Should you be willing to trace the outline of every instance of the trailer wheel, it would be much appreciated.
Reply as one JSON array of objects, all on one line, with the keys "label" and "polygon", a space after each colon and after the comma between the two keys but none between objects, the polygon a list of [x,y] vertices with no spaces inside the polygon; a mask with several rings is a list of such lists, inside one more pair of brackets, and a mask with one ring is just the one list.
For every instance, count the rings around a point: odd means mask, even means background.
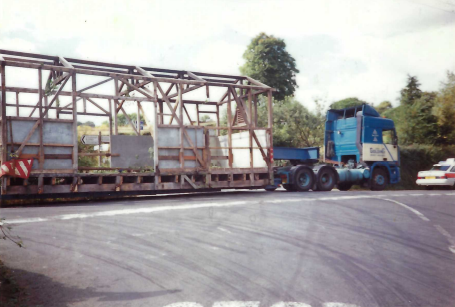
[{"label": "trailer wheel", "polygon": [[353,184],[348,182],[337,183],[337,188],[341,191],[346,191],[350,190]]},{"label": "trailer wheel", "polygon": [[293,189],[296,191],[302,192],[307,191],[314,185],[314,173],[310,168],[306,167],[300,167],[295,171],[294,176],[294,180]]},{"label": "trailer wheel", "polygon": [[317,176],[317,187],[319,191],[331,191],[334,187],[336,183],[337,179],[335,172],[332,168],[328,167],[323,167],[318,171]]},{"label": "trailer wheel", "polygon": [[295,191],[292,184],[283,184],[283,186],[282,184],[283,188],[290,192]]},{"label": "trailer wheel", "polygon": [[387,174],[383,169],[379,168],[375,168],[373,172],[373,174],[370,180],[370,189],[373,191],[380,191],[384,190],[387,184]]}]

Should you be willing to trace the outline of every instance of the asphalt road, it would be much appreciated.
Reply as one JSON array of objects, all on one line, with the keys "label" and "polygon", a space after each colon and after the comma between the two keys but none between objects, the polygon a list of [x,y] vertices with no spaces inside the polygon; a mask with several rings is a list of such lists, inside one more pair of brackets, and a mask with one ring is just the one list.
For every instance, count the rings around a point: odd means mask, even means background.
[{"label": "asphalt road", "polygon": [[56,206],[1,209],[1,215],[15,225],[13,231],[23,239],[26,249],[20,249],[7,242],[0,242],[0,258],[15,271],[18,281],[29,289],[32,304],[46,306],[116,306],[229,307],[344,307],[455,306],[455,195],[454,191],[322,192],[294,193],[285,192],[245,191],[199,195],[159,196],[127,200],[71,204]]}]

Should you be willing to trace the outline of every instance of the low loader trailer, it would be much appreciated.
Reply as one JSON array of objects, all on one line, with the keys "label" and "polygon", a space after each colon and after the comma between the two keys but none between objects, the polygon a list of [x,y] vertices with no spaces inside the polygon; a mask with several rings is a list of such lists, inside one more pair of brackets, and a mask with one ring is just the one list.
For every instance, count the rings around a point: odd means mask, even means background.
[{"label": "low loader trailer", "polygon": [[366,104],[349,108],[336,110],[329,110],[326,117],[324,146],[325,150],[323,161],[329,163],[320,163],[320,153],[318,147],[304,148],[292,148],[274,147],[274,160],[285,160],[289,162],[290,166],[274,168],[274,184],[265,188],[271,192],[281,185],[288,191],[307,191],[311,189],[315,191],[331,191],[335,186],[342,191],[347,191],[355,184],[367,186],[372,190],[381,191],[389,184],[397,184],[400,180],[400,164],[396,133],[393,121],[385,118],[381,118],[378,112],[371,106]]},{"label": "low loader trailer", "polygon": [[[376,191],[399,181],[399,154],[393,122],[383,118],[371,107],[366,105],[340,110],[328,110],[326,122],[324,164],[319,164],[319,148],[273,148],[273,113],[272,94],[274,89],[250,77],[138,66],[13,51],[0,49],[0,159],[1,165],[0,200],[2,204],[15,199],[64,199],[69,198],[165,194],[187,192],[216,191],[223,189],[276,189],[280,184],[289,191],[330,190],[336,185],[342,190],[347,190],[354,184],[368,183]],[[265,127],[258,124],[258,102],[262,94],[268,111]],[[289,160],[290,167],[274,167],[274,160]],[[89,129],[84,123],[104,123]],[[120,125],[120,115],[124,116],[127,126]],[[200,120],[205,114],[211,118],[209,122]],[[227,113],[227,121],[222,121],[219,115]],[[134,119],[127,112],[136,112]]]}]

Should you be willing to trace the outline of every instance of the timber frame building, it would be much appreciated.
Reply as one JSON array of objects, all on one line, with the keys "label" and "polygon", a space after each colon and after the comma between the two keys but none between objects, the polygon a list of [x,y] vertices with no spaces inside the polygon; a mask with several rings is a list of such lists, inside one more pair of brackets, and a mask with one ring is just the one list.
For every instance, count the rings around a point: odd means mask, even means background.
[{"label": "timber frame building", "polygon": [[[0,50],[1,76],[1,163],[17,158],[33,159],[34,165],[28,180],[6,176],[1,177],[1,199],[69,197],[166,193],[184,191],[198,191],[239,188],[261,188],[273,182],[272,95],[274,89],[249,77],[153,68],[100,62],[4,50]],[[153,147],[152,164],[132,167],[112,165],[115,158],[122,163],[123,152],[112,152],[114,138],[120,134],[117,114],[124,114],[135,135],[130,138],[141,137],[139,113],[143,116],[151,132],[148,138]],[[79,150],[78,119],[90,116],[104,116],[109,124],[108,137],[111,144],[108,152],[83,153]],[[83,156],[108,157],[109,166],[82,167],[78,162]],[[266,127],[258,127],[258,103],[260,95],[264,95],[268,115]],[[136,108],[138,117],[135,123],[126,115],[126,106]],[[200,121],[200,114],[207,114],[214,119],[214,125],[206,125]],[[227,111],[227,123],[222,124],[220,120],[221,110]]]}]

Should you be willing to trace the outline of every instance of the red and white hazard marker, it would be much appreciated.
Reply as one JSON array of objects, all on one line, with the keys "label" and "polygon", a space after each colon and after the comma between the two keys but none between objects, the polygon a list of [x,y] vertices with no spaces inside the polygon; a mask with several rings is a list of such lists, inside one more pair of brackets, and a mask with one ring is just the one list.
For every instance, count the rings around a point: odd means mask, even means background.
[{"label": "red and white hazard marker", "polygon": [[33,163],[33,159],[13,159],[2,164],[0,170],[1,170],[0,177],[5,176],[3,175],[8,175],[12,177],[17,177],[26,179],[29,178],[29,177]]}]

